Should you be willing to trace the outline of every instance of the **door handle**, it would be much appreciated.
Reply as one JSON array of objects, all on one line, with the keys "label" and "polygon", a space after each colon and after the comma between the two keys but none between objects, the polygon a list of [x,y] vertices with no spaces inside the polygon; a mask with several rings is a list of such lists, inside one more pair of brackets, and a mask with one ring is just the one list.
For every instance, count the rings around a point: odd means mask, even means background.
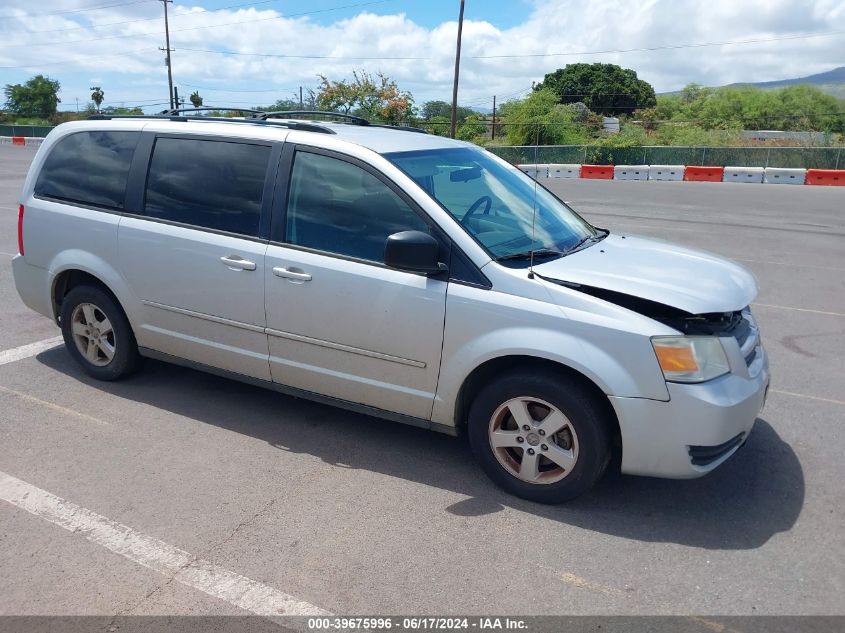
[{"label": "door handle", "polygon": [[222,256],[219,260],[231,269],[238,270],[252,271],[256,270],[256,263],[244,259],[237,255]]},{"label": "door handle", "polygon": [[281,267],[274,267],[272,270],[274,275],[283,278],[285,278],[301,282],[311,281],[312,276],[309,274],[297,269],[288,269]]}]

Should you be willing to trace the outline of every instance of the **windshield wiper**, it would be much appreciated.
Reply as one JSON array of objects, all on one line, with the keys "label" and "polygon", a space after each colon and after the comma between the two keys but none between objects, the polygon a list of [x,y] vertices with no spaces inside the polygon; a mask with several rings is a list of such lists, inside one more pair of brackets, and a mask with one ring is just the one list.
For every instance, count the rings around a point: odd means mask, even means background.
[{"label": "windshield wiper", "polygon": [[543,258],[557,256],[562,256],[567,253],[552,249],[540,248],[542,249],[537,249],[505,255],[496,258],[496,262],[511,260],[530,260],[533,252],[534,258]]},{"label": "windshield wiper", "polygon": [[579,240],[576,244],[566,250],[564,254],[569,254],[574,252],[586,243],[589,242],[596,242],[600,241],[609,235],[609,231],[605,229],[601,229],[605,232],[597,235],[589,235],[585,236]]}]

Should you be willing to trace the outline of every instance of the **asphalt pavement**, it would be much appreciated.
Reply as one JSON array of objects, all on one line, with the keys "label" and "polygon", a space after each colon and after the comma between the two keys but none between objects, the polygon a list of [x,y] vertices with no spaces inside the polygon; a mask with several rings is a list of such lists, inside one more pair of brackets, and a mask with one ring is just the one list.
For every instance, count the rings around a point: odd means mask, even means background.
[{"label": "asphalt pavement", "polygon": [[768,401],[746,446],[718,470],[700,480],[674,481],[622,476],[609,478],[582,499],[552,508],[515,499],[494,487],[474,464],[465,441],[315,404],[159,362],[149,362],[141,374],[120,383],[97,383],[83,374],[61,346],[19,359],[9,351],[57,336],[56,325],[24,308],[14,289],[9,261],[16,250],[17,197],[33,150],[3,145],[0,149],[0,360],[0,447],[0,596],[0,614],[243,614],[269,603],[346,614],[581,614],[816,615],[845,613],[845,462],[842,458],[845,360],[845,188],[746,184],[558,180],[548,185],[592,222],[616,232],[648,235],[715,252],[744,264],[757,275],[762,289],[754,308],[771,359],[773,382]]}]

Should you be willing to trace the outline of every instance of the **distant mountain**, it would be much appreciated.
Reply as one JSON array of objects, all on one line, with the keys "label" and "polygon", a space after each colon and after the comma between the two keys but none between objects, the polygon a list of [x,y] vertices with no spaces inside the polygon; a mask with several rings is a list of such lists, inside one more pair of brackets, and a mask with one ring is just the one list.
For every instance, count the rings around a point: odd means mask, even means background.
[{"label": "distant mountain", "polygon": [[[824,92],[838,98],[845,98],[845,65],[825,72],[803,77],[763,82],[743,82],[730,84],[724,87],[752,87],[767,90],[802,84],[807,84],[815,86]],[[666,94],[676,94],[680,91],[674,91]]]}]

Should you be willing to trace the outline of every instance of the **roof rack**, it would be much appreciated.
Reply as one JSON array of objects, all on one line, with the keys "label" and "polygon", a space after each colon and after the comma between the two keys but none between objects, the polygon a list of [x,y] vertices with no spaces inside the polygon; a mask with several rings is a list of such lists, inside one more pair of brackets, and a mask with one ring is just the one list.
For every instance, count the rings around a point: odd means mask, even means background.
[{"label": "roof rack", "polygon": [[238,108],[201,106],[196,108],[192,107],[185,107],[166,109],[159,114],[170,116],[185,112],[202,111],[214,111],[239,112],[253,114],[261,113],[259,110],[252,109]]},{"label": "roof rack", "polygon": [[293,110],[291,111],[258,112],[252,116],[258,119],[264,120],[277,117],[287,118],[293,116],[326,116],[345,119],[356,125],[367,126],[372,125],[369,121],[361,117],[344,113],[314,110]]},{"label": "roof rack", "polygon": [[[187,107],[167,109],[157,114],[144,115],[97,114],[87,117],[92,120],[129,119],[153,119],[177,121],[186,121],[248,123],[280,126],[292,129],[322,133],[335,134],[336,132],[329,127],[321,125],[319,121],[278,120],[299,116],[324,116],[342,119],[342,123],[350,125],[382,128],[426,134],[426,130],[414,127],[372,123],[365,118],[344,113],[314,110],[300,110],[267,112],[253,109],[205,106],[197,108]],[[245,113],[243,118],[231,117],[188,116],[184,113],[218,111]]]},{"label": "roof rack", "polygon": [[[275,126],[298,130],[308,131],[326,134],[337,134],[334,130],[316,123],[307,122],[267,120],[250,117],[246,118],[226,117],[204,117],[188,116],[177,114],[168,114],[169,110],[161,114],[141,115],[97,114],[88,116],[88,120],[137,119],[179,121],[177,122],[219,122],[260,125]],[[215,111],[219,108],[211,108]]]},{"label": "roof rack", "polygon": [[261,120],[265,120],[276,117],[285,118],[292,116],[329,116],[344,119],[343,122],[353,125],[383,128],[429,134],[425,129],[409,126],[402,126],[390,124],[381,124],[373,123],[366,119],[355,115],[327,111],[295,110],[288,111],[261,112],[250,117]]}]

